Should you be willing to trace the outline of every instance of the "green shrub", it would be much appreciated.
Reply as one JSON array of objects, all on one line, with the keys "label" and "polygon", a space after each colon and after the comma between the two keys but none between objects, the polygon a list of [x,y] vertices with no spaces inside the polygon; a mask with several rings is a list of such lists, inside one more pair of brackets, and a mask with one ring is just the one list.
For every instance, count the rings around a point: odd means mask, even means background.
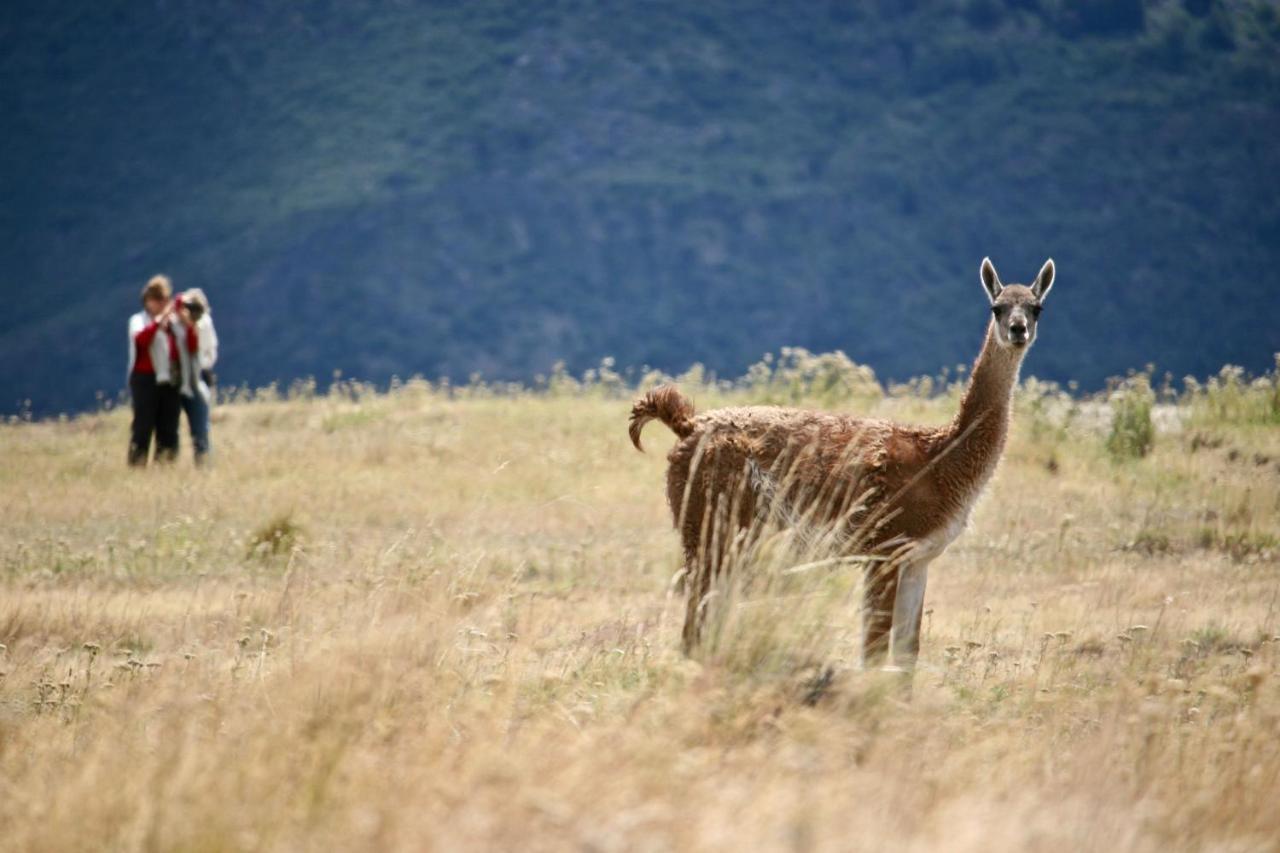
[{"label": "green shrub", "polygon": [[1140,458],[1148,454],[1154,445],[1155,431],[1151,415],[1156,397],[1151,387],[1149,373],[1139,373],[1131,376],[1119,384],[1111,395],[1112,425],[1105,447],[1115,460]]},{"label": "green shrub", "polygon": [[265,558],[273,556],[289,554],[300,543],[302,529],[290,511],[272,518],[252,533],[248,542],[247,553],[249,557]]},{"label": "green shrub", "polygon": [[1223,367],[1218,375],[1201,384],[1189,376],[1185,381],[1184,401],[1189,403],[1195,420],[1200,423],[1261,424],[1280,424],[1280,352],[1275,357],[1276,368],[1271,373],[1250,380],[1241,367],[1230,365]]},{"label": "green shrub", "polygon": [[1073,423],[1080,413],[1080,406],[1076,399],[1056,383],[1043,381],[1033,377],[1023,381],[1017,397],[1017,403],[1021,416],[1025,416],[1030,424],[1030,432],[1033,440],[1040,441],[1047,440],[1054,444],[1065,440]]},{"label": "green shrub", "polygon": [[832,405],[850,402],[866,402],[879,400],[884,394],[872,368],[854,363],[843,351],[815,354],[801,347],[784,347],[776,358],[771,353],[752,366],[739,384],[758,402],[780,404],[797,404],[803,402],[822,405]]}]

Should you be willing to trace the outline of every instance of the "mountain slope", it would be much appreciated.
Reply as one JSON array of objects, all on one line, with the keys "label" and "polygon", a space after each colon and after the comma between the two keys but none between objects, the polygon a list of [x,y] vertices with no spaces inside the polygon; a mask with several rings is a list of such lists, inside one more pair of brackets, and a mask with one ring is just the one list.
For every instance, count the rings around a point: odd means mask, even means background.
[{"label": "mountain slope", "polygon": [[157,269],[210,291],[224,342],[223,380],[256,384],[337,370],[374,380],[410,374],[528,378],[561,358],[578,370],[602,357],[678,370],[697,360],[731,375],[779,345],[841,348],[890,377],[931,371],[972,357],[985,319],[976,263],[990,253],[1006,280],[1025,280],[1052,254],[1061,273],[1029,371],[1090,386],[1147,361],[1177,373],[1206,373],[1228,361],[1265,369],[1280,343],[1274,276],[1280,253],[1280,19],[1274,2],[1062,3],[1032,0],[888,3],[522,3],[186,2],[11,5],[0,11],[0,102],[10,130],[3,138],[0,351],[0,411],[29,398],[38,411],[82,408],[122,385],[124,325],[142,281]]}]

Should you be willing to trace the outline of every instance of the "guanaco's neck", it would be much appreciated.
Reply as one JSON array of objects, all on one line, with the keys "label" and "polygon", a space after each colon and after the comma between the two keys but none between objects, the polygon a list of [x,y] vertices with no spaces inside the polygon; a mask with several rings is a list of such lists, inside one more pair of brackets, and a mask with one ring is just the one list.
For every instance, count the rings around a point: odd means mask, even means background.
[{"label": "guanaco's neck", "polygon": [[945,440],[938,449],[943,455],[938,464],[953,481],[975,479],[985,482],[1002,452],[1008,432],[1013,391],[1017,381],[1021,362],[1026,350],[1003,347],[997,343],[994,321],[989,324],[983,347],[974,365],[957,414],[945,432]]}]

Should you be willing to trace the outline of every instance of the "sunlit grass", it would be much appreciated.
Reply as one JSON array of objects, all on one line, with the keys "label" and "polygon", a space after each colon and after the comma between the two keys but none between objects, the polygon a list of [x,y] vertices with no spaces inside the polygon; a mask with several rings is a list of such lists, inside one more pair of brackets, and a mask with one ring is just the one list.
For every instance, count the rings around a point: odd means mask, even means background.
[{"label": "sunlit grass", "polygon": [[[213,469],[126,470],[126,413],[0,427],[0,825],[5,849],[817,848],[822,849],[1268,849],[1280,835],[1280,680],[1280,432],[1255,418],[1274,387],[1242,382],[1236,392],[1261,398],[1205,409],[1197,392],[1153,416],[1160,428],[1146,457],[1114,462],[1106,447],[1110,417],[1048,385],[1024,387],[1006,460],[967,532],[933,566],[913,696],[856,667],[857,578],[835,567],[797,567],[784,548],[767,552],[755,584],[732,590],[718,636],[698,662],[677,653],[684,600],[671,586],[680,559],[663,494],[663,430],[646,432],[647,455],[634,453],[625,434],[630,390],[605,367],[587,381],[553,376],[539,392],[405,383],[387,394],[356,384],[251,395],[216,410]],[[944,378],[881,394],[836,358],[810,364],[804,354],[755,384],[686,382],[700,406],[769,395],[891,417],[945,421],[955,402]]]}]

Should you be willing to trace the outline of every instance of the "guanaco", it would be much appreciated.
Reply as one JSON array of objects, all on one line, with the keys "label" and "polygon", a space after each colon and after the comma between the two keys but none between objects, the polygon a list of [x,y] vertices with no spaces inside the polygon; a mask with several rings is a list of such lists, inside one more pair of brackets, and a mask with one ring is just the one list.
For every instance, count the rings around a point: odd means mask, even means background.
[{"label": "guanaco", "polygon": [[687,653],[698,645],[713,583],[732,563],[725,556],[734,539],[757,527],[762,516],[833,525],[844,535],[831,538],[846,555],[866,557],[862,607],[862,657],[864,665],[911,671],[917,659],[928,566],[963,530],[976,501],[996,470],[1009,431],[1012,395],[1023,359],[1034,341],[1043,303],[1055,279],[1055,263],[1047,260],[1031,285],[1003,285],[989,257],[983,259],[979,276],[992,308],[985,338],[954,418],[943,427],[914,426],[845,414],[770,406],[731,407],[696,414],[690,401],[673,385],[658,387],[637,399],[630,414],[629,435],[638,450],[642,427],[653,418],[662,421],[679,439],[668,455],[667,498],[682,540],[687,601],[682,642]]}]

